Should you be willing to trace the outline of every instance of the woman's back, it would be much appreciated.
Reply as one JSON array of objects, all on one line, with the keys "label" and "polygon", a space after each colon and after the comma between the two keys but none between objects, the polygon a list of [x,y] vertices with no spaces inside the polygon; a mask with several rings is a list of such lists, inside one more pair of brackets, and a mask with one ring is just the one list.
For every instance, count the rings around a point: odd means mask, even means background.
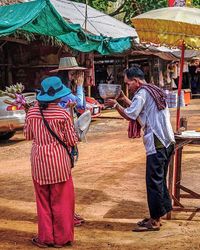
[{"label": "woman's back", "polygon": [[[71,164],[69,156],[66,150],[50,133],[43,122],[38,105],[30,109],[27,115],[24,131],[25,136],[27,140],[33,140],[32,150],[31,155],[31,161],[33,177],[38,183],[43,184],[51,184],[64,181],[68,179],[71,173]],[[74,146],[78,140],[71,119],[70,115],[63,109],[58,106],[57,103],[52,103],[48,105],[48,108],[43,110],[44,116],[48,123],[50,127],[59,137],[68,146]]]}]

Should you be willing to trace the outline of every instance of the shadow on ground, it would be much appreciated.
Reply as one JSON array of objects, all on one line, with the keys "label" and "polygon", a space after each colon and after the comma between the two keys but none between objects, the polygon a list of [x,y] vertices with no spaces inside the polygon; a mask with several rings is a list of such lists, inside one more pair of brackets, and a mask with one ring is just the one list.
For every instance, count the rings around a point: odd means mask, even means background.
[{"label": "shadow on ground", "polygon": [[111,200],[110,199],[110,197],[102,191],[91,189],[89,189],[75,188],[76,199],[76,203],[78,204],[89,205],[94,203],[98,203]]},{"label": "shadow on ground", "polygon": [[25,207],[23,211],[19,210],[19,209],[0,207],[0,219],[7,220],[18,221],[22,221],[37,222],[37,220],[36,213],[31,213],[25,212]]},{"label": "shadow on ground", "polygon": [[110,209],[104,216],[104,218],[108,218],[125,219],[130,219],[139,218],[143,218],[148,216],[148,209],[146,204],[141,202],[130,201],[126,200],[121,200],[118,204]]},{"label": "shadow on ground", "polygon": [[12,175],[12,178],[8,177],[0,178],[0,198],[4,198],[10,200],[16,200],[29,202],[33,202],[35,201],[33,184],[32,185],[32,180],[30,179],[23,180],[22,178],[18,178],[18,177],[16,174],[14,178]]}]

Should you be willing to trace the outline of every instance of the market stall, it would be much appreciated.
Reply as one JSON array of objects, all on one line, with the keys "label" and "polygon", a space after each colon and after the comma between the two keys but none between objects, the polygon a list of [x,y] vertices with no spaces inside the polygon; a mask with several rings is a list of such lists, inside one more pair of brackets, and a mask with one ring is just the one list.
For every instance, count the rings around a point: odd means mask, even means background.
[{"label": "market stall", "polygon": [[[200,132],[192,131],[186,131],[181,134],[177,135],[175,135],[176,145],[176,150],[177,158],[173,157],[171,162],[171,166],[169,172],[169,176],[168,187],[174,202],[173,210],[175,211],[179,211],[192,212],[188,219],[190,220],[194,217],[197,212],[200,212],[200,206],[187,206],[183,205],[182,200],[185,199],[200,199],[200,194],[194,191],[182,184],[182,178],[183,180],[182,171],[183,151],[184,147],[189,145],[191,144],[200,145]],[[173,167],[175,163],[177,167],[177,172],[174,176]],[[171,213],[170,212],[167,216],[169,220],[171,217]]]}]

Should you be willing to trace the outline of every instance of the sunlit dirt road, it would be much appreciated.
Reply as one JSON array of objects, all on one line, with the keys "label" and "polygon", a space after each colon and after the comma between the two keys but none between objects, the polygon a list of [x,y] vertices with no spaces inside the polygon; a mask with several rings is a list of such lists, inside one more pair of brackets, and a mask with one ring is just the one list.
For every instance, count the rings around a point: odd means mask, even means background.
[{"label": "sunlit dirt road", "polygon": [[[72,249],[84,250],[89,249],[102,250],[113,249],[120,250],[135,249],[150,250],[161,249],[178,249],[183,250],[200,249],[200,216],[197,214],[192,221],[186,221],[190,214],[173,212],[171,221],[164,220],[161,230],[157,232],[135,233],[131,231],[138,220],[149,215],[146,203],[145,180],[145,154],[142,139],[131,140],[127,138],[127,122],[120,119],[99,119],[92,124],[87,138],[89,142],[79,144],[80,157],[78,163],[73,171],[73,175],[76,194],[76,211],[86,219],[86,224],[75,229],[75,242]],[[31,177],[29,156],[31,143],[24,140],[22,132],[15,135],[10,141],[0,144],[0,249],[21,249],[26,250],[38,248],[31,244],[30,240],[37,232],[37,222],[33,188]],[[200,146],[195,145],[184,148],[183,173],[183,183],[196,191],[200,191],[200,165],[199,160]],[[183,109],[182,115],[188,117],[189,130],[200,127],[200,100],[193,100],[192,105]],[[185,200],[184,204],[200,206],[200,201],[189,201]],[[112,112],[105,115],[115,117],[116,113]],[[174,124],[175,111],[172,111],[172,119]]]}]

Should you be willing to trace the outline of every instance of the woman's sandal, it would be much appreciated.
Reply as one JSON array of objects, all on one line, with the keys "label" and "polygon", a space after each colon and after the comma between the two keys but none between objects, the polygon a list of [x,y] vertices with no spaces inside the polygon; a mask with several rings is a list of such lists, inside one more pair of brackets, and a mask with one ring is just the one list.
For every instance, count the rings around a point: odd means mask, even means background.
[{"label": "woman's sandal", "polygon": [[85,220],[79,215],[75,213],[74,216],[74,226],[79,227],[77,226],[81,226],[84,222],[85,224]]},{"label": "woman's sandal", "polygon": [[85,219],[78,214],[75,213],[74,215],[74,219],[80,221],[82,223],[86,222],[85,221]]},{"label": "woman's sandal", "polygon": [[74,220],[74,226],[77,227],[81,226],[82,225],[81,221],[77,220]]},{"label": "woman's sandal", "polygon": [[40,248],[47,248],[50,246],[48,244],[42,243],[41,243],[37,237],[33,237],[35,238],[32,238],[31,243],[32,241],[32,244]]}]

